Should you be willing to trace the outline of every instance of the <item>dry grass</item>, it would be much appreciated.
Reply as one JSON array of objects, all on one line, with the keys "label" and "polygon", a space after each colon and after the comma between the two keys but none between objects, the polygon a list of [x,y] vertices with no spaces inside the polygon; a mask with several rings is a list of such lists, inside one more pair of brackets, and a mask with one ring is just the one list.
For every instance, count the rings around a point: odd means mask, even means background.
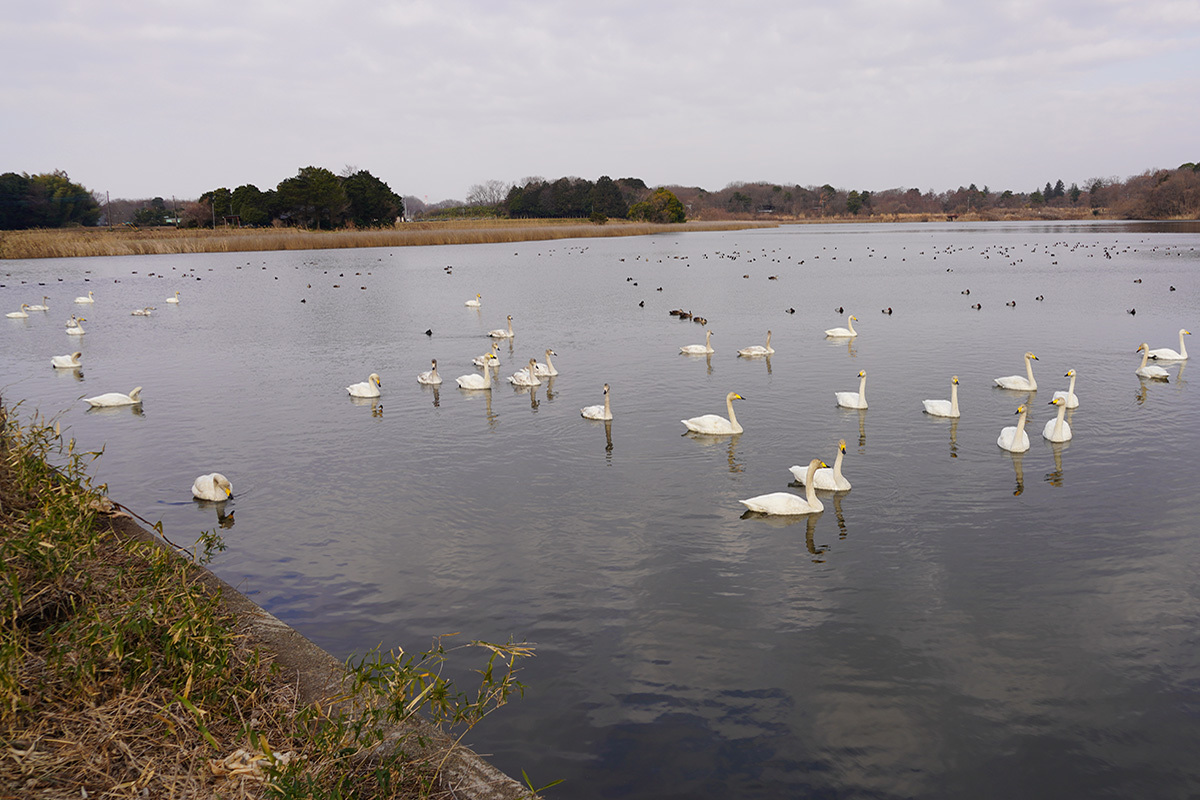
[{"label": "dry grass", "polygon": [[161,229],[67,229],[0,232],[0,259],[23,259],[129,255],[323,249],[489,243],[641,235],[695,231],[728,230],[775,226],[774,222],[736,221],[705,222],[699,221],[670,225],[616,221],[600,225],[572,220],[474,220],[406,223],[390,229],[363,230],[312,231],[293,228],[193,230]]}]

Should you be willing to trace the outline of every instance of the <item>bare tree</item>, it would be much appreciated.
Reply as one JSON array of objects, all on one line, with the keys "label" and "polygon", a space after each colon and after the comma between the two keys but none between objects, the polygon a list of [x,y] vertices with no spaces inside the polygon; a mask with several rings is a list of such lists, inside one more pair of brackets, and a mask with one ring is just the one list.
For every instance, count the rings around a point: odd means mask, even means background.
[{"label": "bare tree", "polygon": [[468,205],[497,205],[505,200],[512,185],[502,181],[493,179],[481,184],[472,185],[468,194],[466,201]]}]

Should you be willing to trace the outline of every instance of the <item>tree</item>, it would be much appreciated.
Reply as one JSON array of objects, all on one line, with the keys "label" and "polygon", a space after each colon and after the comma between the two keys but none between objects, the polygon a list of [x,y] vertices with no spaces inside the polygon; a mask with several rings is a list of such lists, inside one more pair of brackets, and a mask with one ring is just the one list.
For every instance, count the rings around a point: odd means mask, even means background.
[{"label": "tree", "polygon": [[156,197],[133,214],[133,222],[138,225],[151,226],[158,226],[167,225],[168,215],[163,197]]},{"label": "tree", "polygon": [[659,188],[645,201],[637,203],[630,207],[628,214],[629,218],[657,223],[681,223],[686,221],[686,211],[681,203],[674,193],[664,188]]},{"label": "tree", "polygon": [[95,225],[100,215],[100,205],[91,192],[81,185],[71,182],[66,172],[58,170],[53,172],[33,175],[9,173],[0,176],[0,229],[36,228],[54,228],[72,225]]},{"label": "tree", "polygon": [[599,214],[609,217],[625,218],[628,213],[628,206],[617,184],[608,176],[601,176],[592,189],[590,203],[592,213]]},{"label": "tree", "polygon": [[269,225],[274,216],[275,195],[273,191],[263,192],[251,184],[246,184],[236,188],[231,194],[231,204],[234,214],[240,217],[242,224],[253,226],[262,226]]},{"label": "tree", "polygon": [[309,166],[300,169],[295,177],[282,180],[276,189],[280,210],[280,218],[305,227],[331,228],[340,223],[348,204],[346,194],[337,176],[327,169]]},{"label": "tree", "polygon": [[386,183],[365,170],[360,170],[341,180],[348,206],[347,215],[356,227],[382,227],[394,225],[397,219],[405,214],[403,201]]},{"label": "tree", "polygon": [[226,186],[202,194],[199,201],[208,205],[210,212],[210,219],[200,222],[201,227],[214,227],[219,224],[224,224],[226,216],[230,216],[235,214],[233,206],[232,193]]},{"label": "tree", "polygon": [[861,210],[863,206],[863,201],[861,196],[857,190],[851,190],[847,197],[847,211],[853,215],[857,215]]},{"label": "tree", "polygon": [[467,205],[482,206],[496,206],[504,202],[510,190],[511,185],[499,180],[492,179],[481,184],[472,185],[466,199]]}]

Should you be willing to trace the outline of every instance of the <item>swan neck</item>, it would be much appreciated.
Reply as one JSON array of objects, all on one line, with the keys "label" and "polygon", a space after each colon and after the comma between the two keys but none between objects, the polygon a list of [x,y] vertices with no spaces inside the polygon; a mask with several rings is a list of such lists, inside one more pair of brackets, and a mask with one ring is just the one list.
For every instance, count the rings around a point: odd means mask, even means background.
[{"label": "swan neck", "polygon": [[605,392],[604,401],[604,415],[606,418],[611,417],[610,402],[610,396],[608,392]]},{"label": "swan neck", "polygon": [[1142,353],[1143,353],[1142,358],[1139,369],[1144,369],[1147,365],[1149,354],[1148,349],[1143,348]]},{"label": "swan neck", "polygon": [[848,318],[847,323],[848,328],[852,334],[856,334],[853,324],[853,318],[852,316]]},{"label": "swan neck", "polygon": [[958,397],[958,384],[953,382],[951,393],[951,412],[954,416],[959,414]]},{"label": "swan neck", "polygon": [[1014,437],[1014,442],[1019,442],[1021,433],[1023,432],[1026,424],[1027,416],[1027,411],[1022,411],[1019,416],[1016,428],[1016,434]]},{"label": "swan neck", "polygon": [[839,447],[833,467],[833,475],[836,480],[839,480],[843,477],[842,472],[842,466],[844,455],[844,451]]},{"label": "swan neck", "polygon": [[1179,342],[1180,344],[1179,353],[1182,359],[1187,359],[1187,353],[1185,343],[1183,330],[1181,330],[1179,336]]},{"label": "swan neck", "polygon": [[736,417],[733,405],[733,397],[727,397],[727,410],[732,429],[737,429],[739,426]]},{"label": "swan neck", "polygon": [[860,378],[859,397],[860,404],[865,402],[865,391],[866,377],[865,375]]},{"label": "swan neck", "polygon": [[1064,400],[1059,407],[1055,425],[1053,430],[1053,434],[1056,438],[1062,435],[1065,415],[1067,409],[1066,406],[1066,401]]},{"label": "swan neck", "polygon": [[1030,388],[1036,391],[1036,382],[1033,376],[1031,359],[1027,357],[1025,359],[1025,364],[1027,372],[1027,377]]},{"label": "swan neck", "polygon": [[1073,374],[1069,382],[1069,386],[1067,391],[1068,401],[1072,394],[1073,396],[1076,379],[1076,375]]},{"label": "swan neck", "polygon": [[815,508],[817,500],[815,490],[815,482],[814,478],[817,470],[819,462],[815,460],[811,461],[806,474],[805,489],[806,501],[810,507]]}]

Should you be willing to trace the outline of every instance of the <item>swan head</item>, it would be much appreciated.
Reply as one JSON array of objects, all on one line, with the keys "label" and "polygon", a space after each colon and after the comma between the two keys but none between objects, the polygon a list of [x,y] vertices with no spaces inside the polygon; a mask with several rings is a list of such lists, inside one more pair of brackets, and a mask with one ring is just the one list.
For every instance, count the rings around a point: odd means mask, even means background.
[{"label": "swan head", "polygon": [[865,370],[860,370],[857,377],[862,378],[863,378],[867,375],[866,374]]},{"label": "swan head", "polygon": [[956,385],[959,384],[959,380],[958,376],[952,376],[952,384]]},{"label": "swan head", "polygon": [[1027,409],[1025,405],[1020,405],[1014,413],[1014,415],[1020,415],[1026,413]]},{"label": "swan head", "polygon": [[1064,375],[1064,377],[1074,377],[1076,373],[1074,369],[1069,369]]},{"label": "swan head", "polygon": [[83,355],[81,351],[77,351],[71,354],[72,360],[78,361]]},{"label": "swan head", "polygon": [[603,389],[604,393],[606,396],[609,392],[609,384],[605,383]]},{"label": "swan head", "polygon": [[214,485],[223,491],[228,499],[232,496],[232,484],[225,476],[219,473],[214,473],[212,477]]},{"label": "swan head", "polygon": [[1149,351],[1148,343],[1141,343],[1135,352]]},{"label": "swan head", "polygon": [[557,353],[551,349],[547,349],[544,353],[548,356],[557,355]]},{"label": "swan head", "polygon": [[370,373],[368,381],[381,388],[381,381],[380,376],[376,373]]},{"label": "swan head", "polygon": [[436,370],[437,362],[436,358],[431,360],[432,368]]},{"label": "swan head", "polygon": [[1056,406],[1065,404],[1065,399],[1057,397],[1053,399],[1047,404]]},{"label": "swan head", "polygon": [[734,392],[730,392],[727,396],[727,401],[737,400],[741,400],[746,399],[740,395]]},{"label": "swan head", "polygon": [[1029,360],[1039,360],[1037,356],[1030,352],[1026,352],[1024,357]]},{"label": "swan head", "polygon": [[845,439],[840,439],[838,444],[839,452],[845,454],[847,446]]},{"label": "swan head", "polygon": [[513,318],[511,314],[509,315],[507,315],[507,319],[510,323],[511,322]]},{"label": "swan head", "polygon": [[858,319],[856,316],[852,315],[849,318],[850,321],[858,321]]},{"label": "swan head", "polygon": [[1180,334],[1183,335],[1191,335],[1191,332],[1187,330],[1183,329],[1181,329]]}]

